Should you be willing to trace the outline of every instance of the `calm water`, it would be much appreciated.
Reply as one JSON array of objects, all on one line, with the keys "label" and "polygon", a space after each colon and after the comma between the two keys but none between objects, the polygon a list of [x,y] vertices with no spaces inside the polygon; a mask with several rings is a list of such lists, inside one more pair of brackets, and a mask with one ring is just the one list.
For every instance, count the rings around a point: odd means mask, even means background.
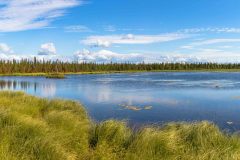
[{"label": "calm water", "polygon": [[209,120],[215,122],[223,129],[236,130],[240,130],[240,73],[138,73],[134,74],[129,74],[88,75],[71,75],[62,80],[46,79],[43,77],[0,77],[0,90],[22,90],[28,93],[42,97],[53,98],[57,97],[61,98],[77,100],[81,102],[87,109],[90,116],[97,121],[113,118],[116,119],[127,119],[131,124],[136,125],[150,123],[162,123],[176,121],[192,121]]}]

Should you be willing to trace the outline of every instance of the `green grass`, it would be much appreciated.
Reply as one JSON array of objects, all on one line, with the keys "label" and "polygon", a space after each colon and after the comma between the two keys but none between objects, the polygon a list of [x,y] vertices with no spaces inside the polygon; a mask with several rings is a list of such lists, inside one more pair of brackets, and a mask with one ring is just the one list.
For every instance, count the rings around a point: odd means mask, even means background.
[{"label": "green grass", "polygon": [[38,98],[19,92],[0,92],[0,159],[7,160],[33,160],[37,159],[42,160],[106,160],[185,160],[236,160],[240,159],[240,139],[239,135],[235,134],[228,135],[220,131],[217,126],[208,122],[190,123],[171,123],[161,127],[147,126],[135,131],[128,127],[126,122],[122,121],[109,120],[101,123],[93,123],[88,116],[84,108],[77,102],[61,100],[50,100]]},{"label": "green grass", "polygon": [[48,74],[44,77],[51,79],[64,79],[65,77],[65,75],[61,73],[51,73],[53,74]]}]

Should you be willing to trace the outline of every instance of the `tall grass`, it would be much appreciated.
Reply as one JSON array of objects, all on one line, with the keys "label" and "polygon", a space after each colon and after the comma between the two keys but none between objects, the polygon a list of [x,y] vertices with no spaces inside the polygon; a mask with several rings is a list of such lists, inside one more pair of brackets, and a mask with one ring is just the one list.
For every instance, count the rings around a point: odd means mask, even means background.
[{"label": "tall grass", "polygon": [[95,124],[89,118],[85,110],[79,103],[70,101],[41,99],[18,92],[0,92],[0,159],[7,160],[33,160],[37,159],[42,160],[89,160],[93,159],[100,160],[173,160],[177,159],[190,160],[236,160],[240,159],[240,138],[237,134],[229,135],[225,134],[218,129],[215,125],[208,122],[191,123],[173,123],[160,127],[147,126],[137,131],[131,130],[124,121],[109,120],[104,122]]},{"label": "tall grass", "polygon": [[40,99],[20,93],[2,92],[0,94],[0,147],[0,159],[15,159],[19,160],[34,159],[39,159],[43,160],[50,159],[84,159],[88,152],[88,145],[90,122],[84,109],[77,103],[68,101],[54,100],[50,101],[45,99]]},{"label": "tall grass", "polygon": [[45,76],[45,77],[49,79],[64,79],[65,77],[65,75],[61,73],[50,73]]}]

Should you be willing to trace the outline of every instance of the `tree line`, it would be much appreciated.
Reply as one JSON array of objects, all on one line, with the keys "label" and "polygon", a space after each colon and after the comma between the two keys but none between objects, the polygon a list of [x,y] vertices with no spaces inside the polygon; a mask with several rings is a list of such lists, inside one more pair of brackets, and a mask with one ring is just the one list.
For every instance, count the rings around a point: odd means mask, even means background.
[{"label": "tree line", "polygon": [[140,63],[136,64],[132,63],[84,63],[72,62],[50,61],[39,61],[35,59],[33,61],[29,60],[24,60],[18,61],[14,60],[8,61],[0,60],[0,74],[23,73],[57,73],[55,72],[63,73],[74,72],[72,73],[81,72],[85,72],[118,71],[151,71],[164,70],[168,71],[173,70],[184,70],[188,71],[195,70],[213,70],[236,69],[240,69],[240,64],[236,63],[221,64],[215,63],[151,63],[153,64]]}]

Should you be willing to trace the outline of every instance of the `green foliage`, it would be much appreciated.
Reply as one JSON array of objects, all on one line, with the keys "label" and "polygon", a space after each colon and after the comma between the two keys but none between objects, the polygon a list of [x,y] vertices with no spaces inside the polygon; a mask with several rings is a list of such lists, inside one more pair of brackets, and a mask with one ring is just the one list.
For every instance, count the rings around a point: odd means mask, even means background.
[{"label": "green foliage", "polygon": [[236,134],[231,135],[223,133],[215,125],[208,122],[191,123],[171,123],[161,127],[146,126],[141,129],[134,131],[127,126],[126,122],[122,121],[109,120],[104,122],[95,124],[90,121],[85,110],[79,103],[71,101],[41,99],[18,92],[0,92],[0,159],[9,160],[81,160],[178,160],[234,160],[240,160],[240,137]]},{"label": "green foliage", "polygon": [[52,74],[48,74],[47,73],[46,78],[53,79],[64,79],[65,77],[65,75],[63,74],[58,73],[54,73]]},{"label": "green foliage", "polygon": [[158,63],[148,64],[142,63],[138,64],[128,63],[110,63],[106,64],[102,63],[101,64],[97,63],[83,63],[71,62],[49,61],[38,61],[36,60],[32,61],[28,60],[14,61],[16,60],[10,61],[5,61],[1,60],[0,63],[0,74],[21,74],[19,73],[29,74],[42,75],[41,73],[81,73],[85,72],[89,73],[96,72],[111,72],[134,71],[177,71],[208,70],[236,70],[240,69],[240,64],[229,64],[207,63]]}]

